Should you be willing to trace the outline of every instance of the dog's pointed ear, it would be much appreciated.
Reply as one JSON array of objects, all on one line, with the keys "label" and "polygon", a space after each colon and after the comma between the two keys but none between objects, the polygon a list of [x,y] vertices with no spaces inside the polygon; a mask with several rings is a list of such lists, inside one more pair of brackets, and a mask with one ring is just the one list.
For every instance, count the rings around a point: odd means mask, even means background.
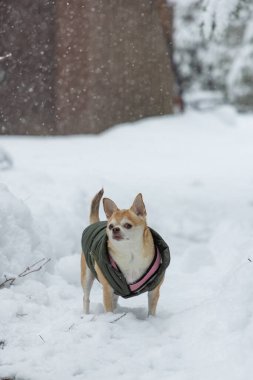
[{"label": "dog's pointed ear", "polygon": [[118,210],[118,208],[116,204],[110,199],[108,198],[104,198],[103,201],[104,212],[105,212],[107,219],[111,219],[110,218],[114,212]]},{"label": "dog's pointed ear", "polygon": [[130,209],[138,216],[144,217],[145,219],[146,215],[146,212],[145,205],[143,201],[142,195],[140,192],[136,197]]}]

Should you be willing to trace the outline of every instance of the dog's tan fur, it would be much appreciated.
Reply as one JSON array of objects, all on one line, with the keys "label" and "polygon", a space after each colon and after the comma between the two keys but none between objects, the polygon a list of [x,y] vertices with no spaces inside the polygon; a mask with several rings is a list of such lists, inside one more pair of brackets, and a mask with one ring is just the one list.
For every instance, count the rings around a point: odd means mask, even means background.
[{"label": "dog's tan fur", "polygon": [[[146,223],[146,210],[142,199],[142,195],[138,194],[134,201],[132,206],[127,210],[119,210],[115,203],[106,197],[103,201],[104,210],[108,220],[107,226],[108,244],[108,251],[115,261],[123,273],[128,283],[137,281],[150,265],[154,257],[155,249],[152,235]],[[111,312],[116,308],[118,297],[114,294],[113,290],[97,264],[95,262],[95,269],[99,281],[102,285],[103,289],[103,301],[105,312]],[[89,313],[90,292],[94,279],[93,275],[87,266],[84,254],[82,252],[81,259],[81,282],[84,293],[83,303],[85,313]],[[93,197],[91,205],[90,218],[90,223],[94,223],[99,221],[99,205],[103,195],[103,189]],[[149,315],[155,315],[162,281],[154,290],[148,293],[148,309]],[[120,230],[116,236],[110,227],[111,225]],[[125,228],[126,224],[130,224],[132,226],[130,231]]]}]

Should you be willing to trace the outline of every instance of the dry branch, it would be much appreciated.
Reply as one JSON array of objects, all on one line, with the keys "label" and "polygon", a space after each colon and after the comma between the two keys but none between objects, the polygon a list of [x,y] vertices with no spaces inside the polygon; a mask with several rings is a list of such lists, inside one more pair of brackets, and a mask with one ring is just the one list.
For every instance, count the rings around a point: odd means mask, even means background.
[{"label": "dry branch", "polygon": [[122,314],[122,315],[115,319],[111,321],[110,322],[110,323],[114,323],[121,319],[127,315],[126,311],[125,313]]},{"label": "dry branch", "polygon": [[44,343],[45,343],[45,341],[41,335],[39,335],[39,336]]},{"label": "dry branch", "polygon": [[[13,285],[13,284],[17,278],[21,278],[26,276],[34,272],[40,271],[44,265],[45,266],[51,259],[51,258],[48,259],[44,258],[27,267],[25,270],[15,277],[6,278],[8,277],[5,275],[4,274],[5,279],[6,280],[1,283],[0,284],[0,289]],[[37,265],[40,264],[39,266]]]}]

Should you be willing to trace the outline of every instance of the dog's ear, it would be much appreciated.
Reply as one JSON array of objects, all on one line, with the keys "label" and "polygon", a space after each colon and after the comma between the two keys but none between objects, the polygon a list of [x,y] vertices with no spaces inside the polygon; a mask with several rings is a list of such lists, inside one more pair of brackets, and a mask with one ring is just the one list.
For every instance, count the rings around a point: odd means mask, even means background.
[{"label": "dog's ear", "polygon": [[107,219],[111,219],[110,218],[115,211],[119,210],[117,206],[113,201],[108,198],[104,198],[103,201],[104,212],[105,212]]},{"label": "dog's ear", "polygon": [[144,219],[146,215],[146,211],[142,196],[142,195],[140,192],[136,197],[130,209],[138,216],[144,217]]}]

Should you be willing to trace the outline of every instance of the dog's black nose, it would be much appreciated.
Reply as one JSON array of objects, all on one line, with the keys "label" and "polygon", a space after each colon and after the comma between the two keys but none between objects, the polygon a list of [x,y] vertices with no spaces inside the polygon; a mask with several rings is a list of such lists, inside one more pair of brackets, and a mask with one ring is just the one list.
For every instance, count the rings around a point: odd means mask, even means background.
[{"label": "dog's black nose", "polygon": [[114,227],[113,229],[113,233],[117,233],[120,232],[120,228],[118,227]]}]

